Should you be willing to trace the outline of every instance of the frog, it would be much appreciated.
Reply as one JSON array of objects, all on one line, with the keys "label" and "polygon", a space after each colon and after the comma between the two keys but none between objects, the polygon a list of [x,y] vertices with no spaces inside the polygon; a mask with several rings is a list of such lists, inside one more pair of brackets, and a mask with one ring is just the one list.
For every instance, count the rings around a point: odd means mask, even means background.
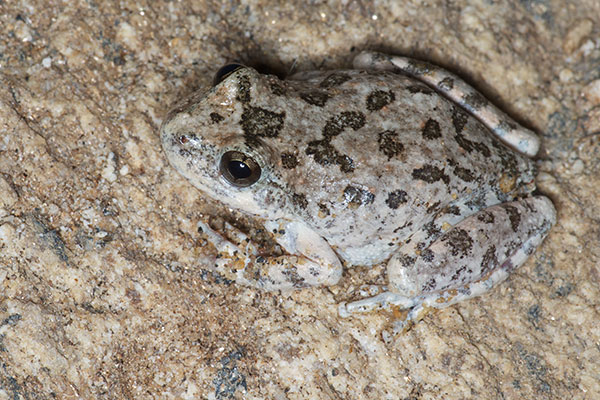
[{"label": "frog", "polygon": [[207,222],[198,221],[199,229],[216,250],[214,270],[241,285],[269,291],[336,285],[349,268],[385,266],[386,281],[337,306],[341,318],[379,310],[403,310],[398,330],[421,318],[429,309],[439,309],[489,292],[526,261],[545,238],[556,221],[556,209],[549,198],[537,192],[535,156],[541,144],[537,134],[514,121],[461,78],[439,66],[411,58],[366,51],[357,55],[349,69],[303,71],[282,79],[239,63],[229,63],[216,72],[212,86],[194,93],[170,110],[159,129],[164,153],[175,170],[204,195],[259,222],[281,250],[265,254],[247,233],[227,223],[227,235],[212,228]]}]

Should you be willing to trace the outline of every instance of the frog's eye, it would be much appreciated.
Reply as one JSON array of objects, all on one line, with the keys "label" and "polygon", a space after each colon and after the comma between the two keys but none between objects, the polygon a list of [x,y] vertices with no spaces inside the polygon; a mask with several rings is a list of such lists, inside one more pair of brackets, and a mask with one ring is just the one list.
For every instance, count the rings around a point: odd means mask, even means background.
[{"label": "frog's eye", "polygon": [[239,151],[228,151],[222,155],[219,166],[221,174],[228,182],[234,186],[243,187],[247,187],[255,183],[260,178],[261,172],[261,168],[255,160],[249,156]]},{"label": "frog's eye", "polygon": [[232,63],[224,66],[219,69],[216,73],[214,77],[213,83],[213,87],[217,85],[234,72],[242,68],[244,68],[244,65],[236,63]]}]

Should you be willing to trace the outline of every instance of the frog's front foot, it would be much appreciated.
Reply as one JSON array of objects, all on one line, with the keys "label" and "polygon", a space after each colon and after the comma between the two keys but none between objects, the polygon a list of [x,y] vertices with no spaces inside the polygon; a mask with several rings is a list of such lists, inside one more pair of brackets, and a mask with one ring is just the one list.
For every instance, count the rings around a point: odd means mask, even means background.
[{"label": "frog's front foot", "polygon": [[[209,242],[216,248],[218,253],[215,262],[215,270],[226,278],[234,281],[239,284],[266,290],[276,290],[335,284],[341,278],[342,266],[338,259],[328,246],[324,248],[319,246],[319,239],[324,242],[323,239],[311,237],[311,232],[305,230],[295,224],[286,224],[275,237],[279,244],[292,254],[280,255],[260,254],[253,242],[246,235],[229,224],[226,224],[227,238],[216,232],[205,223],[199,221],[198,225]],[[274,227],[278,223],[274,222],[265,224]],[[306,250],[305,246],[311,246],[312,253]],[[312,257],[307,257],[305,253]]]}]

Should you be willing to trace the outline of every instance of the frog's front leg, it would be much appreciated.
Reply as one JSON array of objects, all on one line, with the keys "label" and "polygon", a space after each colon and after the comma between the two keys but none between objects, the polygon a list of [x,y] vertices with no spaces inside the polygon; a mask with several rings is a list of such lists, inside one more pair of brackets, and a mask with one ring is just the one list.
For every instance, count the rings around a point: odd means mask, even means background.
[{"label": "frog's front leg", "polygon": [[332,285],[338,282],[343,270],[340,260],[325,240],[303,223],[281,220],[265,222],[265,228],[272,232],[279,245],[283,247],[288,254],[280,255],[259,254],[256,247],[246,235],[230,225],[227,225],[228,239],[215,232],[207,224],[198,223],[209,240],[219,252],[215,262],[216,270],[223,275],[239,284],[267,290],[273,290],[325,285]]},{"label": "frog's front leg", "polygon": [[538,196],[492,206],[471,215],[450,228],[425,248],[415,252],[413,246],[404,245],[388,262],[389,291],[374,297],[340,306],[340,314],[345,315],[393,306],[411,310],[406,320],[418,319],[422,311],[428,308],[443,308],[455,303],[484,293],[503,280],[515,269],[524,263],[527,258],[543,240],[556,220],[556,212],[549,198]]},{"label": "frog's front leg", "polygon": [[485,125],[499,139],[513,148],[529,156],[536,156],[540,146],[540,139],[535,133],[521,126],[499,109],[490,103],[474,88],[456,75],[438,66],[414,59],[373,52],[363,52],[354,58],[354,67],[358,69],[366,69],[398,72],[412,77],[424,83],[454,102]]}]

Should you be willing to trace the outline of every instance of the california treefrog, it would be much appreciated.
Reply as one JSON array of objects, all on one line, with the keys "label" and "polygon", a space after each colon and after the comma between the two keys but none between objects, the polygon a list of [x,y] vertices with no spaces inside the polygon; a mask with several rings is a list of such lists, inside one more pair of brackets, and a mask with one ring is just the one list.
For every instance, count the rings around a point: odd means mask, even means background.
[{"label": "california treefrog", "polygon": [[216,269],[239,283],[267,290],[336,284],[342,275],[343,266],[387,264],[388,283],[377,295],[339,306],[341,315],[394,306],[409,310],[407,321],[416,318],[428,307],[441,308],[486,292],[524,262],[546,236],[556,219],[555,207],[546,196],[533,195],[535,167],[528,157],[536,154],[540,143],[536,135],[514,122],[458,77],[436,66],[411,59],[367,52],[355,57],[353,70],[304,72],[283,80],[234,63],[219,70],[212,88],[194,94],[168,114],[161,128],[162,146],[172,166],[206,195],[260,219],[286,253],[277,255],[258,254],[255,246],[240,231],[226,239],[204,224],[200,224],[220,252]]}]

